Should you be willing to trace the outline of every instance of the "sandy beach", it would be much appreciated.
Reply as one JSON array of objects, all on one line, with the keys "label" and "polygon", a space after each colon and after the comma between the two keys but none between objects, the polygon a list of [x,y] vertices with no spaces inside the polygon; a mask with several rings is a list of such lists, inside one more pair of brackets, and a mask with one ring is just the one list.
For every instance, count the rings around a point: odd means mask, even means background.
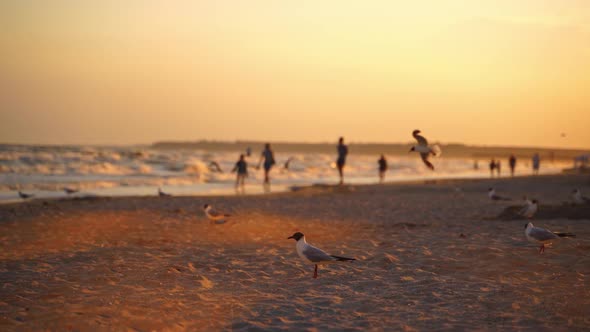
[{"label": "sandy beach", "polygon": [[[400,184],[305,188],[296,192],[267,195],[216,197],[143,197],[46,200],[0,206],[0,330],[205,330],[209,331],[298,330],[325,331],[416,330],[590,330],[590,207],[567,205],[571,189],[578,188],[590,196],[590,178],[579,176],[543,176],[508,179],[435,181]],[[526,221],[516,215],[510,217],[511,206],[520,205],[523,194],[540,200],[540,209],[532,221],[537,226],[575,233],[577,237],[560,240],[541,255],[536,245],[526,241],[523,227]],[[358,261],[319,267],[319,279],[313,279],[313,265],[305,265],[295,253],[295,242],[286,238],[297,231],[305,233],[307,241],[333,254],[355,257]],[[201,209],[207,203],[234,215],[225,225],[210,224]],[[490,186],[514,201],[491,202],[485,193]]]}]

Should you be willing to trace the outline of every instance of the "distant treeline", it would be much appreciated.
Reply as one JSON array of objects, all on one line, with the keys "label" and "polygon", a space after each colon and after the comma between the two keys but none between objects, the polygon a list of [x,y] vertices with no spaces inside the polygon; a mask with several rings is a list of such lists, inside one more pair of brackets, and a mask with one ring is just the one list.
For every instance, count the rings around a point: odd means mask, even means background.
[{"label": "distant treeline", "polygon": [[[469,146],[461,144],[439,144],[443,151],[443,156],[450,157],[479,159],[500,158],[508,158],[512,153],[518,158],[530,158],[535,153],[539,153],[542,159],[571,160],[576,156],[589,152],[584,150],[540,148],[518,147]],[[252,153],[259,154],[266,142],[256,141],[237,141],[233,142],[213,141],[203,141],[189,142],[156,142],[151,146],[156,149],[186,149],[210,151],[228,151],[245,152],[248,148],[252,148]],[[352,143],[348,144],[350,153],[366,154],[407,155],[413,143],[402,144],[398,143],[387,144],[383,143]],[[279,142],[270,142],[274,151],[278,153],[336,153],[336,143],[301,143]]]}]

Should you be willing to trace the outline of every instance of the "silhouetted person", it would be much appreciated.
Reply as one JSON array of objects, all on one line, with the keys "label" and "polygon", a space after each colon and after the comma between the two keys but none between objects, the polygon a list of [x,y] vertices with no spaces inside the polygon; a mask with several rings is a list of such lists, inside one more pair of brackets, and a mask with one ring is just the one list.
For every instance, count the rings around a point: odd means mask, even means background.
[{"label": "silhouetted person", "polygon": [[235,166],[232,170],[232,172],[237,172],[236,185],[236,189],[241,186],[243,191],[245,184],[245,179],[248,175],[247,164],[244,154],[241,154],[239,159]]},{"label": "silhouetted person", "polygon": [[343,182],[343,169],[345,165],[348,152],[348,148],[344,143],[344,138],[340,136],[339,141],[337,148],[338,155],[337,162],[337,166],[339,173],[340,179],[340,183],[342,186]]},{"label": "silhouetted person", "polygon": [[494,172],[496,165],[495,159],[492,158],[489,164],[490,174],[490,175],[493,179],[494,175]]},{"label": "silhouetted person", "polygon": [[380,182],[381,184],[384,180],[386,171],[387,171],[388,167],[387,161],[384,156],[383,153],[378,161],[379,169],[379,174]]},{"label": "silhouetted person", "polygon": [[267,184],[269,183],[269,172],[272,167],[275,163],[274,154],[270,147],[270,143],[266,143],[265,148],[261,154],[257,167],[258,170],[263,159],[264,159],[263,167],[264,167],[265,176],[264,183]]},{"label": "silhouetted person", "polygon": [[539,174],[540,162],[540,157],[538,153],[535,153],[532,158],[532,161],[533,175],[537,175]]},{"label": "silhouetted person", "polygon": [[515,158],[514,154],[511,154],[510,158],[509,156],[509,165],[512,178],[514,175],[516,163],[516,156]]},{"label": "silhouetted person", "polygon": [[477,160],[475,160],[473,165],[473,169],[475,170],[479,170],[479,164]]},{"label": "silhouetted person", "polygon": [[496,168],[497,176],[500,177],[501,173],[501,162],[499,159],[496,163],[495,168]]}]

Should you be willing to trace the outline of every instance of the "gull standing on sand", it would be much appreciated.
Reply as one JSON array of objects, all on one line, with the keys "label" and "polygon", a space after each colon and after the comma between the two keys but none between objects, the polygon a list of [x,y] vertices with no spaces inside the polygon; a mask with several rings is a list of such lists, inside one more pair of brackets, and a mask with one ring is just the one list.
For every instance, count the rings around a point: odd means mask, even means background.
[{"label": "gull standing on sand", "polygon": [[535,243],[541,243],[539,253],[543,253],[545,249],[545,244],[550,245],[551,242],[561,237],[575,237],[575,234],[569,233],[553,232],[543,228],[536,227],[530,222],[525,225],[525,235],[528,241]]},{"label": "gull standing on sand", "polygon": [[21,199],[25,200],[29,198],[31,198],[35,196],[34,194],[30,194],[24,193],[20,191],[18,191],[18,194]]},{"label": "gull standing on sand", "polygon": [[590,203],[590,198],[583,196],[580,190],[581,189],[574,189],[571,196],[574,203],[575,204],[577,205],[586,204]]},{"label": "gull standing on sand", "polygon": [[434,166],[432,164],[428,159],[431,155],[436,156],[440,156],[441,150],[438,145],[428,146],[428,142],[423,136],[419,135],[420,130],[413,130],[412,136],[418,141],[418,145],[412,147],[409,152],[416,152],[420,153],[421,158],[424,163],[429,169],[434,170]]},{"label": "gull standing on sand", "polygon": [[162,191],[160,187],[158,187],[158,196],[161,197],[171,197],[172,195],[168,193]]},{"label": "gull standing on sand", "polygon": [[512,200],[510,198],[497,195],[495,189],[491,187],[488,190],[488,196],[491,200],[496,201],[501,200],[508,201]]},{"label": "gull standing on sand", "polygon": [[208,204],[205,204],[203,208],[205,214],[210,221],[216,223],[221,224],[225,222],[227,218],[231,216],[230,214],[225,214],[221,212],[214,210],[212,206]]},{"label": "gull standing on sand", "polygon": [[311,245],[306,242],[304,234],[300,232],[296,232],[296,233],[286,239],[296,239],[296,251],[303,261],[307,263],[311,263],[315,265],[313,279],[317,278],[318,274],[318,265],[332,263],[340,261],[353,261],[357,259],[353,258],[350,258],[332,255],[327,254],[327,253],[320,249]]},{"label": "gull standing on sand", "polygon": [[532,218],[537,211],[538,209],[538,202],[536,199],[530,200],[526,199],[524,207],[518,213],[526,218]]},{"label": "gull standing on sand", "polygon": [[80,190],[67,187],[64,187],[63,190],[67,195],[69,195],[79,192],[79,191]]}]

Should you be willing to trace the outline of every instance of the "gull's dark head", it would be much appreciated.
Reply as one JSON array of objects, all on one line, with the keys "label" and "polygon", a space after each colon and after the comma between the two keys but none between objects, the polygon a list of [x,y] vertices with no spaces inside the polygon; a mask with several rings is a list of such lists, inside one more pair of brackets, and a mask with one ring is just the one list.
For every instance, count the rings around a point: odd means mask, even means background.
[{"label": "gull's dark head", "polygon": [[534,227],[532,223],[530,222],[524,225],[524,229],[527,229],[530,225],[531,228]]},{"label": "gull's dark head", "polygon": [[299,241],[303,236],[304,238],[304,234],[300,232],[297,232],[295,233],[291,236],[286,239],[296,239],[294,240]]},{"label": "gull's dark head", "polygon": [[580,189],[575,189],[571,192],[574,194],[576,194],[579,190]]},{"label": "gull's dark head", "polygon": [[538,200],[534,199],[531,201],[533,204],[537,204],[538,202]]},{"label": "gull's dark head", "polygon": [[413,131],[412,134],[412,135],[416,135],[420,133],[421,133],[421,131],[417,129]]},{"label": "gull's dark head", "polygon": [[209,204],[205,204],[203,207],[204,210],[208,209],[210,206]]},{"label": "gull's dark head", "polygon": [[488,191],[492,191],[495,189],[491,187],[490,188],[489,186]]}]

